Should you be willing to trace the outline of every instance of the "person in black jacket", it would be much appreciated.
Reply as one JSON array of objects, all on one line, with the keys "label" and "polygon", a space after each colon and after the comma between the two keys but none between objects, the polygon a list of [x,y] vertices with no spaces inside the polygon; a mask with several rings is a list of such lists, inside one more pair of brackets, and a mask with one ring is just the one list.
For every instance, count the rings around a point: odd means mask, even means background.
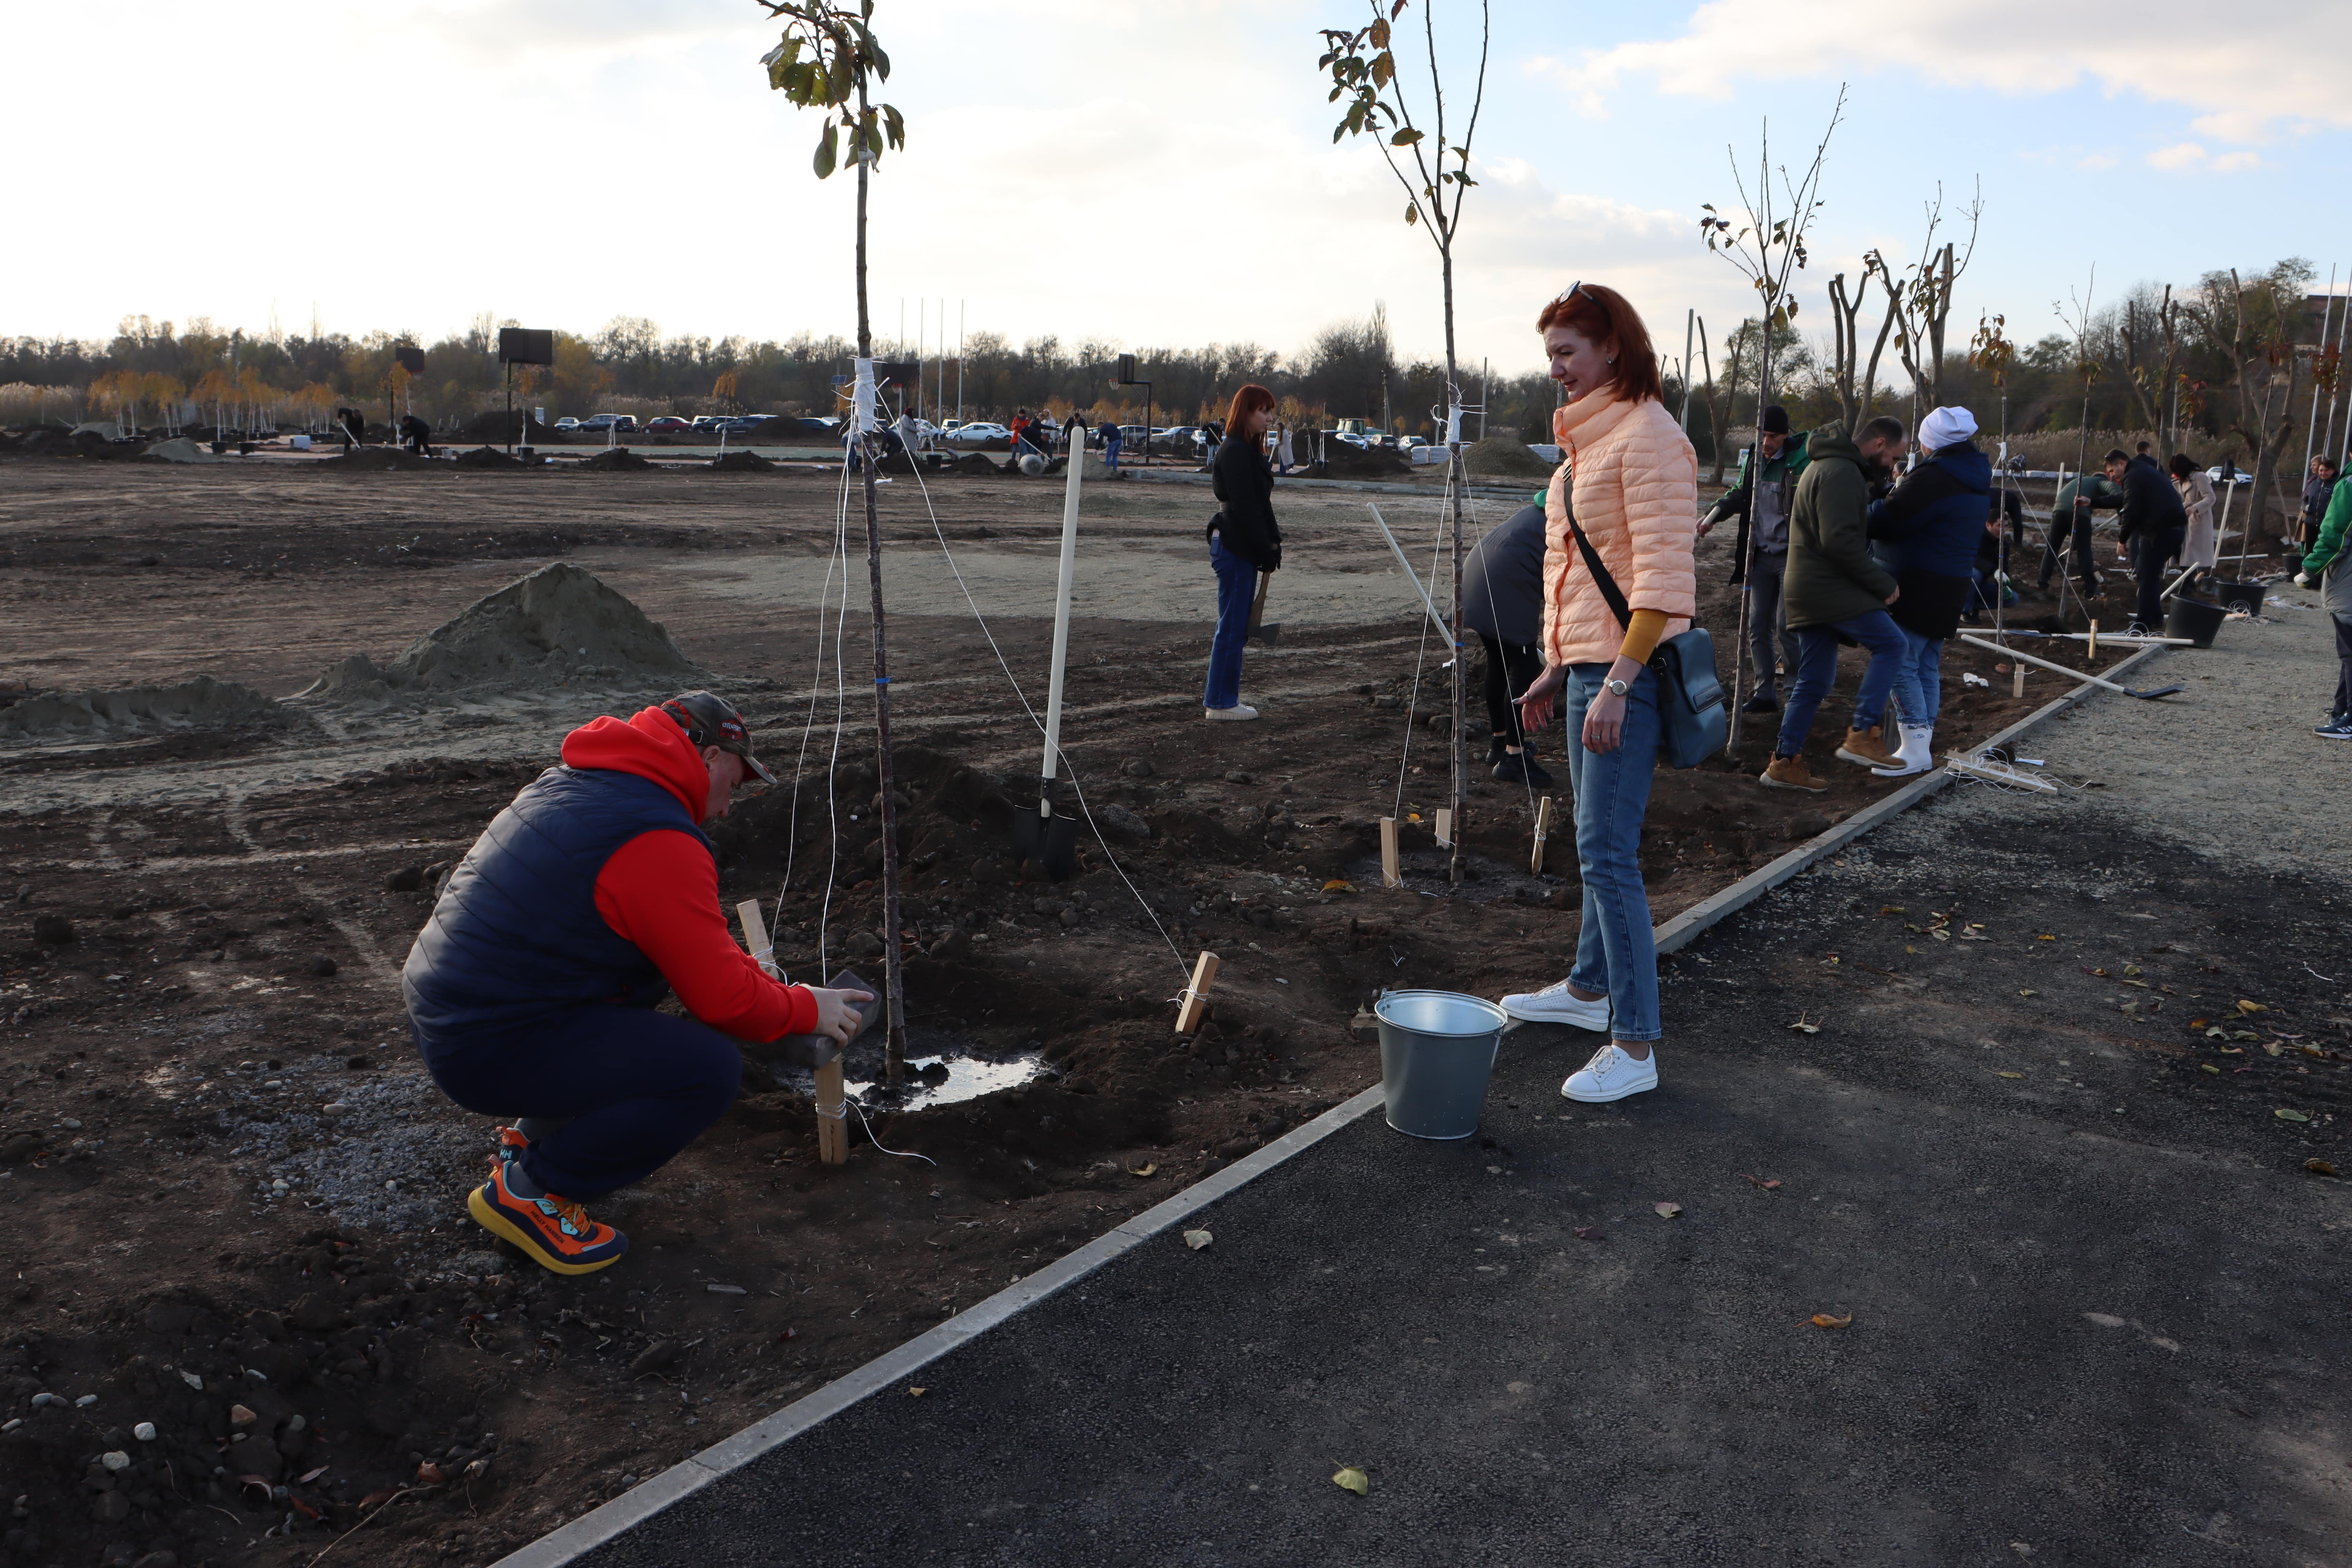
[{"label": "person in black jacket", "polygon": [[400,423],[399,430],[403,444],[418,455],[430,458],[434,454],[430,442],[431,428],[427,423],[413,414],[404,416]]},{"label": "person in black jacket", "polygon": [[1260,572],[1275,572],[1281,564],[1281,533],[1269,501],[1275,482],[1264,452],[1264,436],[1273,417],[1275,396],[1262,385],[1243,385],[1234,396],[1227,426],[1232,437],[1218,444],[1213,462],[1213,489],[1223,508],[1210,520],[1206,531],[1212,563],[1218,577],[1218,614],[1203,693],[1204,719],[1214,721],[1255,721],[1259,712],[1239,700],[1243,655]]},{"label": "person in black jacket", "polygon": [[1493,731],[1488,759],[1495,779],[1544,787],[1552,783],[1551,775],[1536,763],[1531,739],[1523,731],[1516,702],[1542,673],[1544,665],[1538,647],[1543,612],[1542,568],[1547,548],[1545,510],[1541,505],[1528,505],[1486,534],[1464,563],[1461,596],[1463,623],[1478,636],[1485,653],[1485,696]]},{"label": "person in black jacket", "polygon": [[2160,628],[2163,617],[2161,601],[2165,566],[2184,546],[2188,520],[2185,507],[2173,483],[2150,457],[2132,458],[2117,447],[2107,454],[2103,464],[2107,479],[2123,490],[2118,510],[2118,544],[2136,569],[2138,585],[2137,606],[2128,632],[2142,636]]}]

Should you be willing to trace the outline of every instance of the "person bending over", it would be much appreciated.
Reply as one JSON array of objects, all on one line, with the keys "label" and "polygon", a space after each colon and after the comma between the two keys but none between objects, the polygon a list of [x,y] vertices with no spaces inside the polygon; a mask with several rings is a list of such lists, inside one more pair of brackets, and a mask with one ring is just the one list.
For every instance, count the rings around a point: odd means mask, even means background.
[{"label": "person bending over", "polygon": [[1542,788],[1552,784],[1551,775],[1537,763],[1533,740],[1523,730],[1516,701],[1542,672],[1545,664],[1538,645],[1544,612],[1543,566],[1548,548],[1545,507],[1531,503],[1484,536],[1465,560],[1462,580],[1462,616],[1465,625],[1478,636],[1485,654],[1484,690],[1492,734],[1487,760],[1495,779]]},{"label": "person bending over", "polygon": [[2166,566],[2183,548],[2189,520],[2181,497],[2167,475],[2147,456],[2130,457],[2117,447],[2109,451],[2103,461],[2105,477],[2121,494],[2118,502],[2091,501],[2092,506],[2115,505],[2118,510],[2118,552],[2133,565],[2137,582],[2137,608],[2127,631],[2130,635],[2148,635],[2162,625],[2161,599]]},{"label": "person bending over", "polygon": [[399,431],[403,445],[418,455],[429,458],[434,454],[430,442],[431,427],[425,421],[413,414],[404,416],[400,423]]},{"label": "person bending over", "polygon": [[[627,1250],[625,1236],[586,1216],[582,1204],[643,1179],[669,1161],[732,1104],[742,1066],[733,1037],[760,1042],[806,1032],[848,1039],[868,994],[779,984],[732,940],[719,899],[716,852],[700,826],[727,815],[735,788],[774,779],[754,758],[740,712],[709,691],[692,691],[623,721],[603,716],[564,738],[562,763],[527,785],[478,837],[450,878],[408,956],[401,977],[412,1027],[436,1085],[465,1110],[509,1118],[488,1178],[467,1201],[472,1217],[553,1272],[575,1276],[608,1267]],[[691,1018],[654,1010],[674,989]]]},{"label": "person bending over", "polygon": [[1789,624],[1799,638],[1801,659],[1772,758],[1759,782],[1767,786],[1820,793],[1827,787],[1805,768],[1801,753],[1818,710],[1834,683],[1840,637],[1857,641],[1870,651],[1870,663],[1860,684],[1851,725],[1835,754],[1842,760],[1875,769],[1902,765],[1882,739],[1885,707],[1909,646],[1887,611],[1901,596],[1896,578],[1869,552],[1866,520],[1872,483],[1886,478],[1901,461],[1907,441],[1904,422],[1884,415],[1864,424],[1858,443],[1836,424],[1813,433],[1809,468],[1798,486],[1791,506],[1790,558],[1785,595]]}]

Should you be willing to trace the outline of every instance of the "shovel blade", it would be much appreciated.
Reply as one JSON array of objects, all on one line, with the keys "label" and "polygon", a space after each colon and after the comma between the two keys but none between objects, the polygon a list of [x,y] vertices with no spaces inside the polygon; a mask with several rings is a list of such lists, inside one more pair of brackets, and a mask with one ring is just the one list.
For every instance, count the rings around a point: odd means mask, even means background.
[{"label": "shovel blade", "polygon": [[2157,700],[2185,690],[2185,685],[2174,684],[2163,688],[2148,690],[2126,689],[2128,695],[2144,700]]},{"label": "shovel blade", "polygon": [[1279,643],[1282,630],[1282,623],[1263,623],[1250,629],[1247,639],[1271,645]]},{"label": "shovel blade", "polygon": [[1042,824],[1043,838],[1038,862],[1052,879],[1057,882],[1067,879],[1076,872],[1076,831],[1074,819],[1058,814]]}]

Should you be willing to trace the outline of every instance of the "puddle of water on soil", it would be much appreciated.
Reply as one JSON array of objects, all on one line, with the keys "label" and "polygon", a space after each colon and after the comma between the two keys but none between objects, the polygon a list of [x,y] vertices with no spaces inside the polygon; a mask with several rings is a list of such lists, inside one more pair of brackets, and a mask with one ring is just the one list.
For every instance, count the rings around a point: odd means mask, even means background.
[{"label": "puddle of water on soil", "polygon": [[[904,1100],[887,1108],[903,1112],[964,1101],[1025,1085],[1041,1076],[1045,1068],[1041,1058],[1026,1056],[1002,1062],[971,1058],[932,1056],[908,1059],[908,1089]],[[875,1109],[867,1095],[883,1086],[874,1080],[847,1082],[847,1094]]]}]

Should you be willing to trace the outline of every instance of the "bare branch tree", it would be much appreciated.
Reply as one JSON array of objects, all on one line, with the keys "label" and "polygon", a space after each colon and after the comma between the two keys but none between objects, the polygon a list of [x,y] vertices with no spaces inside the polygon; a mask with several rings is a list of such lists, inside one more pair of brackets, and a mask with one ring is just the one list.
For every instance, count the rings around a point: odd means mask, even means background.
[{"label": "bare branch tree", "polygon": [[1939,248],[1936,237],[1944,221],[1944,195],[1939,183],[1934,198],[1925,205],[1926,225],[1918,258],[1899,279],[1892,268],[1882,264],[1879,276],[1892,310],[1897,311],[1896,343],[1900,361],[1911,381],[1919,413],[1939,405],[1947,327],[1957,282],[1969,265],[1979,236],[1984,205],[1979,180],[1975,196],[1960,215],[1969,226],[1965,244],[1947,240]]}]

